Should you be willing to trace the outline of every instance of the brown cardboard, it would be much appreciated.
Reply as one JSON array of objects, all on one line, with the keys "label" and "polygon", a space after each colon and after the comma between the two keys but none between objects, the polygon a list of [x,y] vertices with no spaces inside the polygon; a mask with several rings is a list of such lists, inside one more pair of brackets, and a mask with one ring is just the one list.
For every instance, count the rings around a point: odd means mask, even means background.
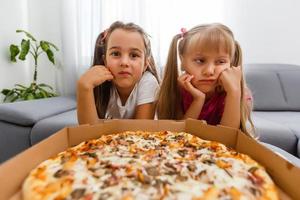
[{"label": "brown cardboard", "polygon": [[[42,161],[64,150],[68,147],[76,145],[83,141],[94,138],[98,138],[100,135],[120,132],[128,130],[160,131],[164,130],[177,131],[185,131],[196,135],[204,139],[217,141],[223,143],[228,146],[233,148],[242,153],[246,153],[266,167],[267,170],[279,188],[294,199],[300,199],[300,192],[298,183],[300,179],[300,169],[293,165],[247,136],[238,130],[225,127],[219,127],[207,125],[200,121],[194,120],[179,121],[165,120],[108,120],[92,126],[86,125],[75,127],[64,128],[50,137],[25,151],[0,166],[0,200],[12,199],[17,200],[21,199],[21,195],[20,190],[23,182],[30,170],[37,166]],[[282,192],[280,192],[282,199],[290,199]]]}]

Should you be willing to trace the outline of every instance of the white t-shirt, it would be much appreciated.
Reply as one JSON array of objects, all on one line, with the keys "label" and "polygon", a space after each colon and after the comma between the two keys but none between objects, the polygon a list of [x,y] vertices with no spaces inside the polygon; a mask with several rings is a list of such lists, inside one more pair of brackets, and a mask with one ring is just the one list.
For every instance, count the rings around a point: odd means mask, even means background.
[{"label": "white t-shirt", "polygon": [[156,100],[156,96],[159,88],[159,85],[156,79],[153,74],[147,71],[145,71],[142,77],[138,83],[135,86],[127,100],[124,106],[122,106],[122,103],[117,90],[114,86],[111,87],[110,94],[110,99],[108,104],[107,111],[105,117],[107,119],[131,119],[134,117],[135,111],[136,106],[144,104],[153,102]]}]

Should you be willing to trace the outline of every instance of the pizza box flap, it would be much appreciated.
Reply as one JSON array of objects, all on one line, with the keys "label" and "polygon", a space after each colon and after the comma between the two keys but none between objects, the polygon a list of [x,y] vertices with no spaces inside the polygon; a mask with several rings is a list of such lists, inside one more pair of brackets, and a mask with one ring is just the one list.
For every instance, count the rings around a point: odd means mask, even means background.
[{"label": "pizza box flap", "polygon": [[206,140],[215,141],[222,143],[229,147],[234,148],[236,147],[237,138],[238,134],[238,130],[231,128],[220,126],[215,126],[207,125],[203,123],[199,123],[199,121],[197,120],[188,119],[187,121],[186,119],[186,127],[185,131]]},{"label": "pizza box flap", "polygon": [[258,162],[265,167],[268,172],[279,187],[287,193],[294,199],[300,199],[299,181],[300,179],[300,168],[296,167],[291,163],[269,149],[243,133],[239,131],[239,134],[237,143],[236,150],[240,152],[248,155],[253,158]]},{"label": "pizza box flap", "polygon": [[[96,125],[83,125],[75,127],[64,128],[36,145],[30,148],[6,162],[0,166],[0,190],[1,192],[0,199],[21,199],[20,191],[22,183],[30,171],[41,162],[71,146],[77,145],[81,142],[89,139],[98,138],[100,135],[120,132],[128,130],[160,131],[164,130],[177,131],[185,131],[199,136],[204,139],[217,141],[225,144],[251,156],[267,167],[268,172],[275,178],[276,184],[293,197],[300,199],[300,195],[293,189],[298,185],[294,182],[299,179],[300,174],[299,170],[274,153],[265,148],[254,140],[246,136],[238,130],[226,127],[206,125],[204,122],[196,120],[177,121],[169,120],[108,120],[102,121]],[[273,158],[274,162],[269,159],[264,158]],[[279,167],[275,166],[279,163]],[[295,177],[294,179],[290,177]]]},{"label": "pizza box flap", "polygon": [[0,199],[6,200],[13,196],[16,192],[20,190],[23,180],[27,177],[28,173],[40,163],[46,159],[58,153],[59,152],[63,151],[69,146],[68,141],[68,132],[66,127],[47,139],[35,145],[21,153],[12,158],[1,165],[0,166]]}]

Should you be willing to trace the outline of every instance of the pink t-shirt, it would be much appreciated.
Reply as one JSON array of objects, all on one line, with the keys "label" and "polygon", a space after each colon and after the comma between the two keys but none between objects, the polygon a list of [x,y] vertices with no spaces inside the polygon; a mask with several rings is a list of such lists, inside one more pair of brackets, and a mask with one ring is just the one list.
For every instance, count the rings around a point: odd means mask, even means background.
[{"label": "pink t-shirt", "polygon": [[[205,102],[202,108],[201,112],[198,117],[199,120],[205,120],[208,124],[215,125],[220,123],[222,115],[224,110],[224,106],[226,94],[224,93],[215,93],[209,100]],[[183,112],[186,113],[186,112],[190,106],[193,100],[193,99],[192,95],[188,92],[182,88],[181,92],[182,96],[182,100]]]},{"label": "pink t-shirt", "polygon": [[[225,101],[226,93],[224,92],[220,93],[215,93],[209,100],[205,101],[205,102],[202,108],[201,112],[198,117],[199,120],[205,120],[208,124],[215,125],[220,124],[220,123],[224,110]],[[182,104],[183,112],[186,113],[193,100],[193,99],[192,95],[188,92],[182,88],[181,92],[182,96]],[[252,101],[252,97],[251,93],[249,89],[245,89],[245,97],[247,101]]]}]

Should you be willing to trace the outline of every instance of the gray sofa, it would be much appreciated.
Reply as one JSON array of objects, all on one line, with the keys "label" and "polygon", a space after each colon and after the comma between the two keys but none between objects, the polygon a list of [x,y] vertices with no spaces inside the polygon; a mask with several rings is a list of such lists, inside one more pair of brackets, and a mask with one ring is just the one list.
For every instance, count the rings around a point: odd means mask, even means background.
[{"label": "gray sofa", "polygon": [[[245,66],[245,73],[247,82],[249,87],[252,91],[254,98],[254,103],[253,120],[256,127],[256,131],[264,145],[285,156],[289,160],[300,165],[300,160],[296,157],[300,157],[300,146],[299,142],[300,132],[300,86],[300,77],[300,66],[290,65],[266,64],[250,64]],[[75,97],[56,97],[48,99],[20,102],[4,104],[0,104],[0,163],[27,148],[46,138],[60,129],[66,126],[77,125],[76,108],[76,102]]]},{"label": "gray sofa", "polygon": [[57,131],[66,126],[77,125],[76,108],[76,102],[75,97],[55,97],[46,99],[0,104],[0,163],[46,138]]},{"label": "gray sofa", "polygon": [[249,64],[244,66],[246,78],[246,81],[253,94],[254,100],[253,120],[256,127],[257,134],[259,135],[261,141],[272,144],[296,156],[300,157],[300,145],[299,141],[300,135],[300,66],[283,64]]}]

